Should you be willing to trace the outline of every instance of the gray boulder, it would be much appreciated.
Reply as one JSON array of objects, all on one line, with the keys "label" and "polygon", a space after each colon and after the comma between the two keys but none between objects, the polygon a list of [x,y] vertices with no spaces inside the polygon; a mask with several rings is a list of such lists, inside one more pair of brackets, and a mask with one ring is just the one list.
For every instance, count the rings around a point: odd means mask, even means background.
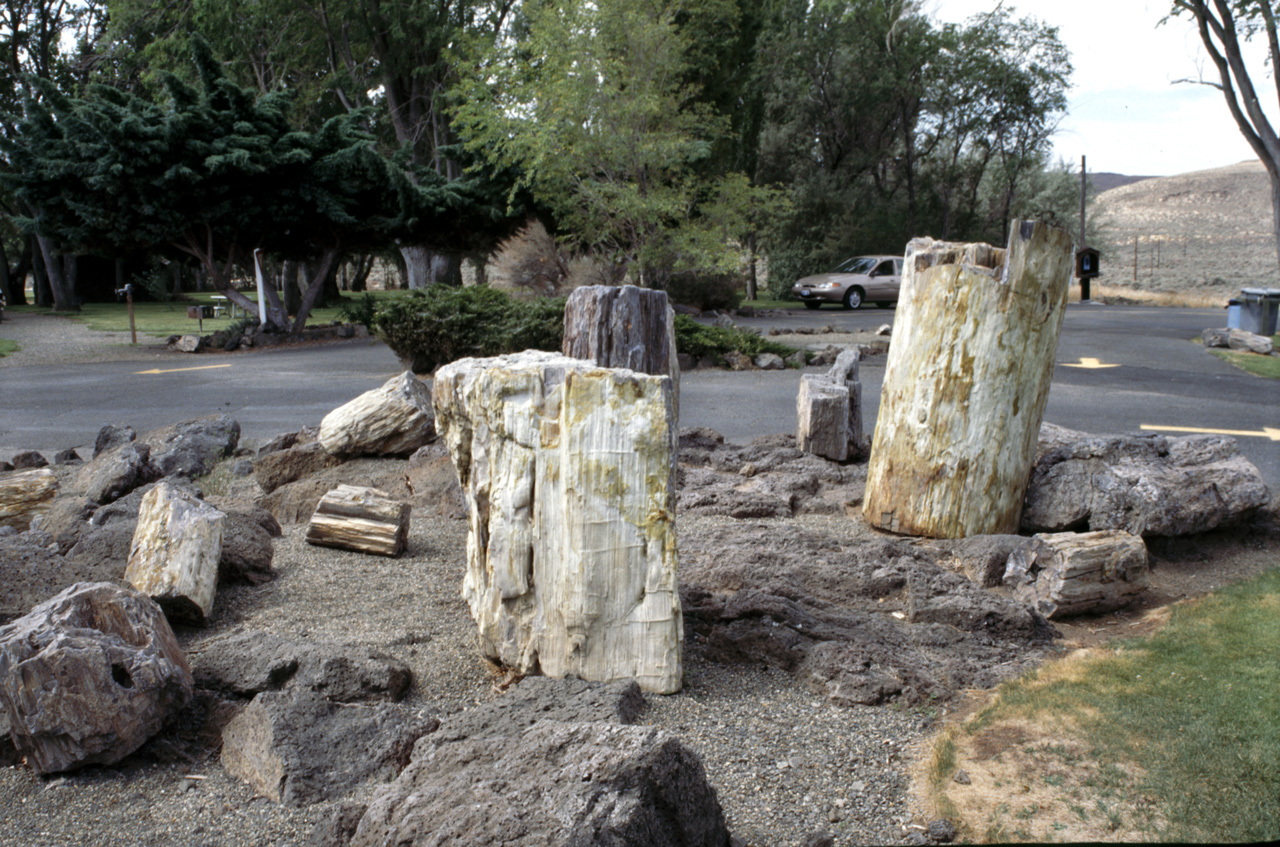
[{"label": "gray boulder", "polygon": [[1175,536],[1202,532],[1239,521],[1270,501],[1270,494],[1257,468],[1240,453],[1235,439],[1219,435],[1166,436],[1157,434],[1119,435],[1092,435],[1054,428],[1043,441],[1026,493],[1021,528],[1024,533],[1118,529],[1137,535]]},{"label": "gray boulder", "polygon": [[336,703],[312,692],[296,689],[261,693],[223,729],[221,761],[229,773],[248,782],[261,795],[285,805],[300,807],[345,796],[369,780],[387,781],[395,777],[407,763],[416,740],[439,725],[437,720],[421,717],[395,704]]},{"label": "gray boulder", "polygon": [[112,502],[161,475],[150,461],[150,449],[146,444],[127,442],[106,451],[95,454],[95,458],[80,471],[77,480],[77,487],[83,490],[86,498],[101,506]]},{"label": "gray boulder", "polygon": [[435,732],[417,741],[411,762],[394,783],[377,792],[355,830],[350,844],[567,845],[729,845],[721,807],[696,755],[663,730],[620,724],[633,722],[643,698],[634,682],[595,686],[580,681],[529,678],[493,702],[447,719]]},{"label": "gray boulder", "polygon": [[183,422],[148,435],[147,442],[151,448],[151,460],[163,476],[177,475],[188,477],[197,477],[209,473],[220,460],[234,452],[240,436],[240,425],[225,414]]},{"label": "gray boulder", "polygon": [[101,428],[95,440],[93,455],[95,459],[104,452],[136,440],[137,434],[133,427],[129,426],[118,427],[113,425],[107,425]]},{"label": "gray boulder", "polygon": [[192,698],[192,677],[169,624],[157,604],[141,594],[109,583],[76,584],[0,630],[0,703],[8,713],[14,744],[40,773],[64,771],[91,763],[114,764],[138,748]]},{"label": "gray boulder", "polygon": [[[218,573],[218,584],[239,583],[258,585],[273,578],[274,543],[271,533],[257,520],[255,515],[237,510],[224,510],[225,518],[223,530],[222,547]],[[276,534],[280,531],[277,525]]]},{"label": "gray boulder", "polygon": [[410,668],[397,659],[369,648],[325,642],[296,642],[266,632],[240,631],[203,641],[191,650],[190,659],[195,680],[199,686],[245,697],[286,688],[306,691],[339,702],[401,699],[407,692],[412,680]]}]

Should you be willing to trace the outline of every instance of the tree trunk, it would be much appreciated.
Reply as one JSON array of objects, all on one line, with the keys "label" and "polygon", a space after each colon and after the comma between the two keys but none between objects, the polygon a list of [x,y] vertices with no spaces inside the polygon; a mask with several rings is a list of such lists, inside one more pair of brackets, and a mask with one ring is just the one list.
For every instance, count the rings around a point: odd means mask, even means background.
[{"label": "tree trunk", "polygon": [[0,300],[6,303],[13,303],[11,291],[12,285],[10,268],[8,262],[7,250],[5,250],[2,237],[0,240]]},{"label": "tree trunk", "polygon": [[758,297],[758,256],[756,248],[756,235],[754,232],[749,235],[747,240],[750,258],[749,263],[747,283],[747,295],[746,299],[749,301],[756,301]]},{"label": "tree trunk", "polygon": [[295,336],[299,335],[305,326],[307,317],[317,301],[324,287],[326,281],[331,275],[337,258],[338,248],[334,247],[325,251],[316,266],[306,289],[301,298],[298,309],[291,328],[291,334]]},{"label": "tree trunk", "polygon": [[52,244],[44,237],[36,236],[40,248],[45,272],[48,281],[53,310],[61,312],[69,312],[80,311],[75,301],[73,290],[68,282],[63,263],[63,257],[54,250]]},{"label": "tree trunk", "polygon": [[405,550],[410,524],[410,505],[393,499],[378,489],[343,484],[325,494],[319,502],[308,526],[306,540],[309,544],[332,547],[379,555],[397,557]]},{"label": "tree trunk", "polygon": [[52,296],[43,256],[38,244],[33,237],[35,244],[33,251],[33,293],[36,307],[47,308],[52,306]]},{"label": "tree trunk", "polygon": [[430,285],[430,277],[429,264],[431,253],[427,248],[418,246],[401,246],[400,250],[405,265],[407,281],[407,286],[410,290],[425,289]]},{"label": "tree trunk", "polygon": [[428,284],[442,283],[451,286],[458,287],[462,286],[461,265],[461,257],[455,254],[447,254],[436,252],[431,252],[429,262],[429,279]]},{"label": "tree trunk", "polygon": [[287,260],[283,261],[281,287],[283,294],[283,305],[286,312],[291,315],[297,315],[301,301],[301,293],[299,289],[298,278],[299,263],[293,260]]},{"label": "tree trunk", "polygon": [[23,248],[16,267],[11,276],[10,298],[8,302],[10,306],[27,305],[28,301],[26,295],[26,278],[32,271],[32,255],[31,239],[23,239]]},{"label": "tree trunk", "polygon": [[953,538],[979,534],[1016,534],[1050,384],[1072,270],[1072,242],[1065,230],[1028,220],[1014,227],[1007,251],[980,244],[953,244],[922,238],[908,243],[899,306],[884,379],[867,480],[864,513],[870,524],[893,532]]},{"label": "tree trunk", "polygon": [[178,262],[174,262],[171,266],[173,285],[172,294],[176,297],[182,294],[183,280],[183,268],[182,264]]}]

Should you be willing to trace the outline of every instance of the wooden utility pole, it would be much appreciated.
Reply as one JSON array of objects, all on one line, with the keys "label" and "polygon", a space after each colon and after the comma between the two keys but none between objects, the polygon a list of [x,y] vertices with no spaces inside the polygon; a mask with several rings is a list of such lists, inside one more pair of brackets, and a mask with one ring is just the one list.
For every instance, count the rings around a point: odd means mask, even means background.
[{"label": "wooden utility pole", "polygon": [[[1082,154],[1081,159],[1080,219],[1079,249],[1083,250],[1087,245],[1086,240],[1086,188],[1087,184],[1086,169],[1086,156]],[[1082,303],[1090,300],[1090,280],[1087,276],[1080,279]]]},{"label": "wooden utility pole", "polygon": [[1009,248],[1002,250],[983,244],[952,244],[921,238],[908,243],[898,311],[884,378],[864,498],[864,516],[871,525],[894,532],[947,538],[1017,532],[1051,379],[1074,264],[1071,237],[1065,229],[1037,221],[1024,221],[1011,229]]}]

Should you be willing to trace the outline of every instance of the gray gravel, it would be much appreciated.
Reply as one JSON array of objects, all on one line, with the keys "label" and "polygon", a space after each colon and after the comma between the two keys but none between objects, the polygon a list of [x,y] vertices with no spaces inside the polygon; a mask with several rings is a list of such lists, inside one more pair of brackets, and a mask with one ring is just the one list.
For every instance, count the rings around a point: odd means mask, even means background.
[{"label": "gray gravel", "polygon": [[[816,832],[829,832],[839,845],[903,841],[910,814],[907,799],[907,755],[928,727],[920,715],[891,708],[837,709],[802,689],[785,672],[706,662],[693,640],[686,647],[685,690],[670,697],[652,696],[642,722],[667,728],[698,752],[723,804],[732,832],[752,845],[800,845]],[[410,664],[415,680],[406,704],[423,715],[445,715],[497,696],[493,685],[499,677],[474,649],[474,626],[458,592],[465,558],[465,522],[421,516],[414,521],[408,554],[396,560],[306,545],[302,526],[288,527],[276,544],[276,579],[261,586],[232,586],[220,591],[208,628],[179,630],[180,641],[188,649],[217,634],[241,627],[298,639],[330,640],[377,647]],[[0,830],[0,845],[269,845],[301,845],[328,804],[292,810],[253,796],[252,790],[226,774],[216,759],[176,762],[164,744],[151,744],[117,767],[93,767],[69,776],[42,779],[23,767],[0,767],[0,808],[6,811]],[[698,518],[690,520],[690,529],[723,519]]]}]

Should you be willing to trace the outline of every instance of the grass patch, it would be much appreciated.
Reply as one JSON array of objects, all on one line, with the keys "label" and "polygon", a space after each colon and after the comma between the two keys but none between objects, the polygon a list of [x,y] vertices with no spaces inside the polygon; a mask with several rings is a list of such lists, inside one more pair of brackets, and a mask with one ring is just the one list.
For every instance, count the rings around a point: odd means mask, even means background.
[{"label": "grass patch", "polygon": [[[190,334],[198,331],[199,321],[187,317],[187,307],[194,305],[214,305],[213,292],[183,294],[184,299],[165,302],[134,302],[136,328],[139,335],[162,338],[177,334]],[[127,304],[120,303],[85,303],[79,313],[58,313],[46,308],[31,306],[11,306],[6,309],[19,314],[57,315],[80,321],[92,330],[110,332],[130,332]],[[342,302],[323,308],[314,309],[308,317],[308,326],[324,326],[341,319],[345,307],[349,314],[352,306],[359,303],[366,293],[345,293]],[[230,328],[235,321],[229,315],[203,319],[203,333],[207,334]],[[390,302],[406,295],[405,291],[367,292],[378,303]]]},{"label": "grass patch", "polygon": [[[1150,638],[1077,653],[1000,688],[991,703],[963,725],[951,728],[936,740],[925,774],[926,791],[935,810],[957,809],[963,835],[1048,840],[1270,841],[1280,837],[1280,709],[1275,708],[1275,692],[1280,689],[1280,569],[1272,569],[1251,580],[1173,608],[1166,626]],[[950,779],[958,767],[970,774],[971,785],[957,786]]]},{"label": "grass patch", "polygon": [[16,352],[21,348],[16,342],[6,339],[0,338],[0,358],[10,353]]},{"label": "grass patch", "polygon": [[[1272,379],[1280,379],[1280,355],[1263,356],[1254,353],[1221,349],[1209,349],[1210,353],[1237,368],[1256,376]],[[1280,343],[1273,340],[1280,348]]]},{"label": "grass patch", "polygon": [[[1153,291],[1141,289],[1098,284],[1095,280],[1090,287],[1091,299],[1098,302],[1179,308],[1221,308],[1226,305],[1226,296],[1218,293],[1193,291]],[[1079,283],[1074,281],[1068,293],[1068,302],[1081,302],[1081,293]]]}]

